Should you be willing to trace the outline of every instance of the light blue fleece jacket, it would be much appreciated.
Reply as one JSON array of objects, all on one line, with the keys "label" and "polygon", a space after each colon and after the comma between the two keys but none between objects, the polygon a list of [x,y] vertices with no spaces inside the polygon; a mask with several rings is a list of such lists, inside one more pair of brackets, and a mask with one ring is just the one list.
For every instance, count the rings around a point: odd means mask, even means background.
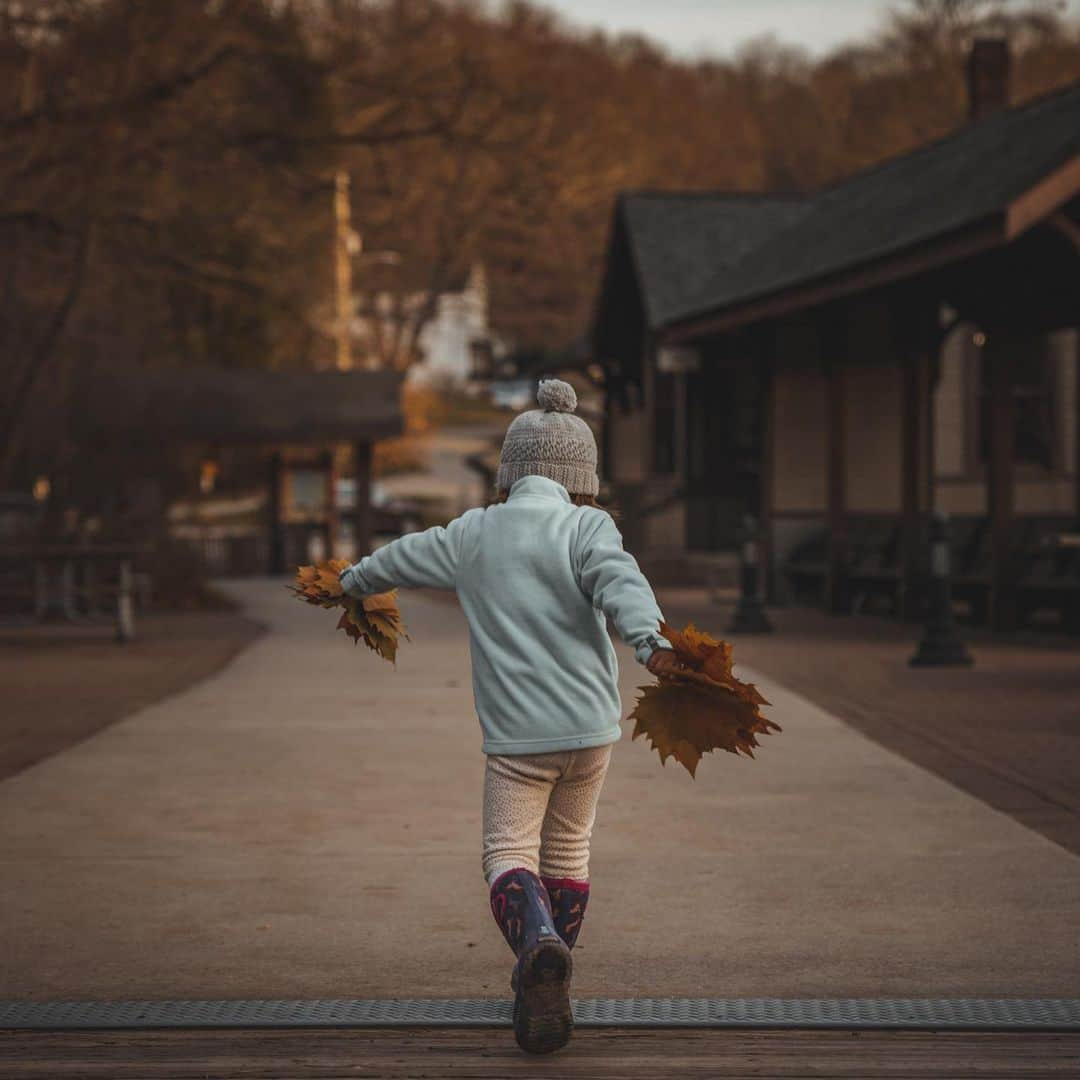
[{"label": "light blue fleece jacket", "polygon": [[644,664],[655,648],[671,646],[659,633],[661,613],[652,590],[633,557],[623,549],[622,538],[610,515],[599,508],[574,506],[565,487],[547,477],[529,475],[513,484],[506,502],[470,510],[446,525],[399,537],[341,573],[344,591],[357,596],[398,587],[455,588],[469,625],[474,697],[483,735],[482,751],[489,754],[530,754],[593,747],[617,741],[621,737],[617,658],[605,624],[609,616],[620,638],[635,649],[636,660]]}]

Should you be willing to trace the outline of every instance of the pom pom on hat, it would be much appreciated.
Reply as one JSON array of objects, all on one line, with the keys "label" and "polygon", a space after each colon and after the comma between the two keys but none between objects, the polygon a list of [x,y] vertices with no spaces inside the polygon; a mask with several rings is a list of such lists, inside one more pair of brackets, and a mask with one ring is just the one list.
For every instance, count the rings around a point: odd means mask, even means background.
[{"label": "pom pom on hat", "polygon": [[547,379],[540,382],[538,387],[537,396],[538,404],[548,412],[573,413],[577,405],[577,399],[575,389],[568,383],[558,379]]}]

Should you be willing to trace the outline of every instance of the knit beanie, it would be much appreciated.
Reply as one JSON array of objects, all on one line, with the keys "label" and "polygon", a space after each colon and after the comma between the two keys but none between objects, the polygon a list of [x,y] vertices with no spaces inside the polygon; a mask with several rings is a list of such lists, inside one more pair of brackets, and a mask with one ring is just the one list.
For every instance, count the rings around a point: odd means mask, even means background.
[{"label": "knit beanie", "polygon": [[568,493],[596,495],[599,489],[597,470],[598,453],[593,433],[586,422],[573,414],[577,404],[576,393],[570,384],[557,378],[540,381],[537,393],[540,409],[523,412],[511,422],[503,442],[496,482],[497,488],[508,490],[514,482],[528,475],[545,476],[563,485]]}]

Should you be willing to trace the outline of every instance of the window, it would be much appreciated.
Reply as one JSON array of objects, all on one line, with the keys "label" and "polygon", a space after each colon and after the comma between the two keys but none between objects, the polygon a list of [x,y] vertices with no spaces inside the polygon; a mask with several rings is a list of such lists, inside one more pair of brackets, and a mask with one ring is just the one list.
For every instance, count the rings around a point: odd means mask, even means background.
[{"label": "window", "polygon": [[[1024,350],[1016,363],[1013,381],[1014,427],[1015,446],[1014,459],[1016,463],[1052,470],[1057,464],[1056,386],[1056,365],[1047,338],[1041,337],[1016,347]],[[976,390],[977,437],[976,442],[977,465],[986,466],[989,461],[991,432],[989,366],[980,355],[978,359],[978,376]]]},{"label": "window", "polygon": [[327,511],[327,472],[323,469],[293,467],[288,470],[288,495],[287,512],[289,516],[304,520],[321,517]]}]

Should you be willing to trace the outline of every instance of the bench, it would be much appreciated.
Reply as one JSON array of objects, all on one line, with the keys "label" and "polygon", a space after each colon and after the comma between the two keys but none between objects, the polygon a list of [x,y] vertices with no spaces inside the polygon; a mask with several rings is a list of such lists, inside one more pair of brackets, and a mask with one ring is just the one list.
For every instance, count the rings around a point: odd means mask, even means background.
[{"label": "bench", "polygon": [[859,612],[875,600],[884,600],[890,614],[899,614],[900,598],[903,582],[902,551],[901,547],[902,525],[900,519],[893,517],[861,517],[849,519],[847,554],[845,569],[851,593],[852,612]]},{"label": "bench", "polygon": [[1018,617],[1022,623],[1030,622],[1039,610],[1057,611],[1064,626],[1074,632],[1080,629],[1080,524],[1075,517],[1057,516],[1026,520],[1020,535],[1017,551],[1017,574],[1016,581]]},{"label": "bench", "polygon": [[[1039,610],[1054,609],[1060,612],[1063,623],[1074,627],[1080,617],[1080,551],[1058,541],[1072,530],[1080,533],[1075,517],[1061,515],[1025,516],[1014,518],[1011,530],[1006,578],[1015,587],[1018,619],[1024,625]],[[952,555],[952,590],[954,598],[967,604],[972,622],[983,623],[987,618],[994,573],[992,541],[989,518],[984,515],[964,515],[950,519],[950,544]]]},{"label": "bench", "polygon": [[[847,536],[841,570],[848,584],[851,610],[860,611],[876,600],[884,600],[890,612],[895,613],[899,610],[899,597],[903,582],[901,541],[902,523],[898,518],[890,516],[854,515],[846,520]],[[800,600],[811,596],[817,601],[823,601],[825,585],[829,574],[829,530],[823,527],[815,531],[794,548],[783,569],[793,595]]]},{"label": "bench", "polygon": [[137,591],[148,594],[149,578],[133,571],[134,558],[146,547],[134,545],[114,544],[53,543],[45,544],[0,546],[0,594],[23,605],[23,612],[5,621],[21,624],[43,620],[54,612],[74,623],[91,623],[106,620],[115,623],[117,641],[126,642],[135,637],[135,600]]},{"label": "bench", "polygon": [[825,528],[820,528],[796,545],[782,568],[792,594],[798,601],[810,598],[819,603],[824,601],[825,583],[828,575],[829,531]]}]

